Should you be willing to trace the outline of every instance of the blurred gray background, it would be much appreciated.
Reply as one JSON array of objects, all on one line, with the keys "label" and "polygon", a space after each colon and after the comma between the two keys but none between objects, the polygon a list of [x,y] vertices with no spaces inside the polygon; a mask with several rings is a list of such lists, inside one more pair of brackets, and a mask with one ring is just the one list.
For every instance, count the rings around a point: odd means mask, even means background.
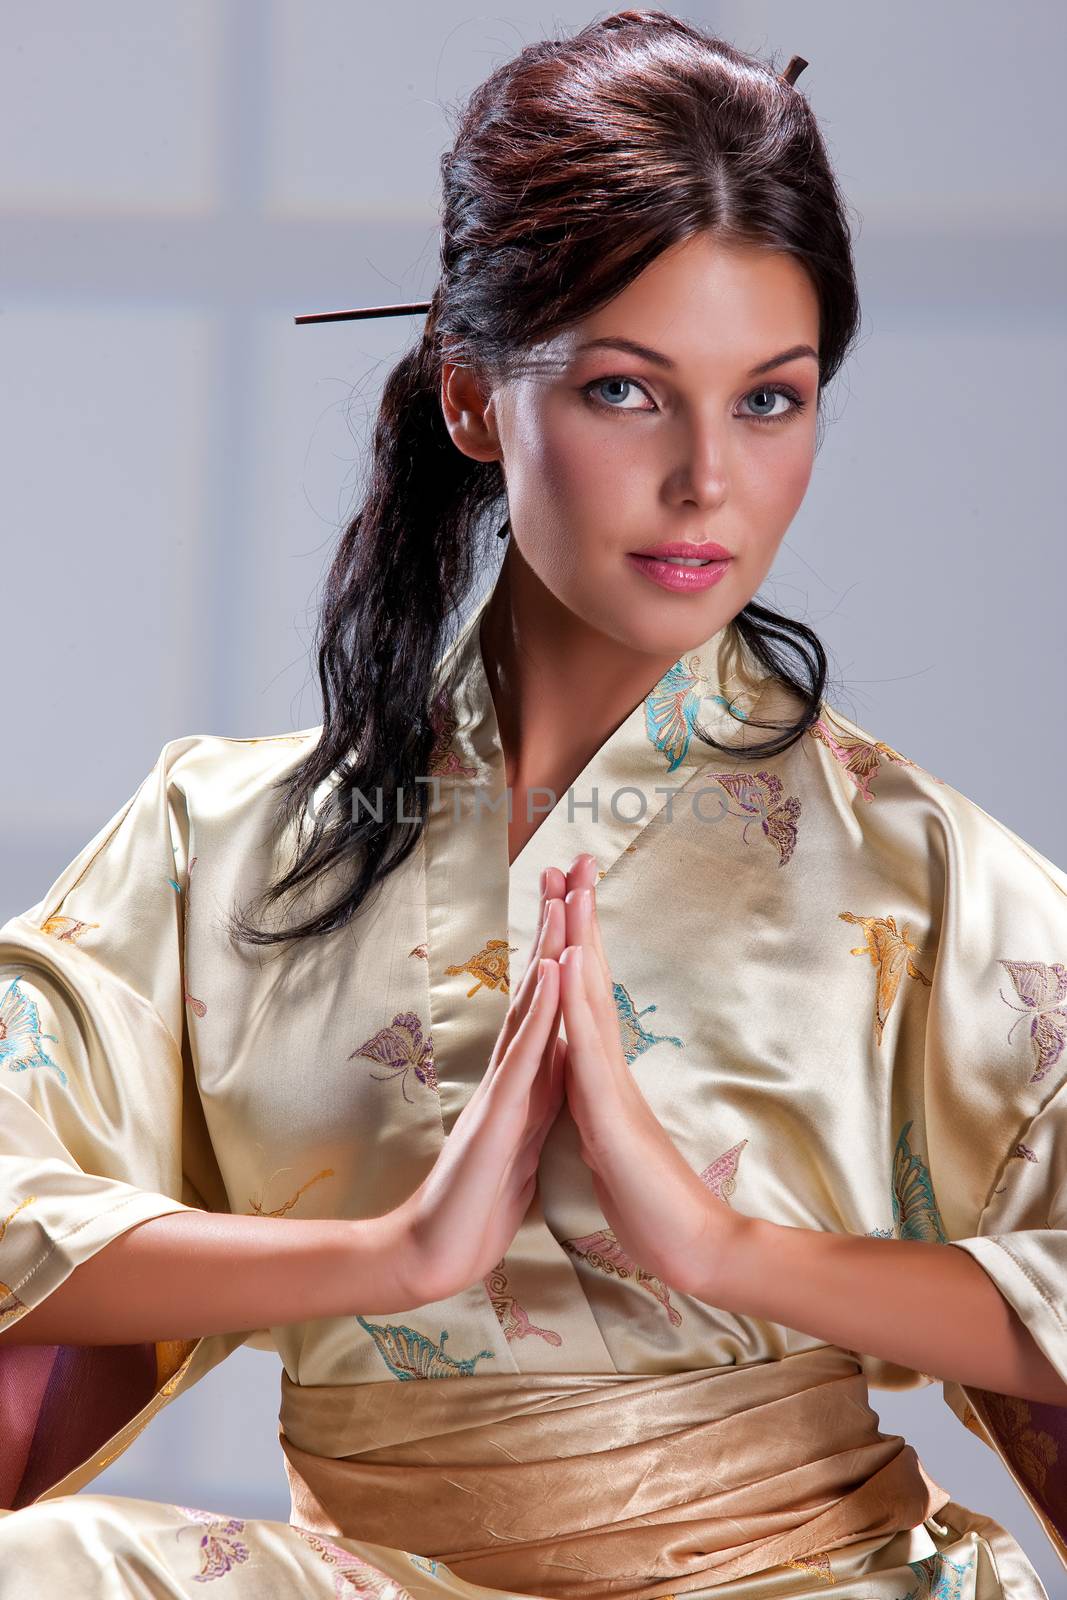
[{"label": "blurred gray background", "polygon": [[[308,653],[322,572],[352,502],[382,380],[420,326],[418,317],[295,327],[298,312],[429,298],[436,280],[438,158],[449,137],[445,111],[526,42],[574,29],[614,7],[421,0],[378,8],[352,0],[2,1],[0,23],[0,448],[3,454],[3,636],[10,689],[0,791],[0,919],[37,901],[61,868],[135,789],[165,741],[191,731],[253,736],[317,724],[320,710]],[[735,3],[664,6],[783,66],[795,52],[853,215],[864,317],[863,342],[828,396],[831,421],[808,494],[759,598],[814,625],[831,655],[831,704],[975,800],[1061,867],[1067,862],[1064,822],[1064,361],[1065,205],[1062,65],[1067,56],[1067,10],[1059,0]],[[167,1410],[88,1492],[135,1494],[286,1521],[289,1500],[277,1437],[278,1358],[242,1349]],[[947,1411],[938,1384],[906,1394],[871,1392],[884,1431],[903,1433],[954,1499],[996,1517],[1018,1537],[1055,1600],[1067,1598],[1067,1575],[998,1460]]]}]

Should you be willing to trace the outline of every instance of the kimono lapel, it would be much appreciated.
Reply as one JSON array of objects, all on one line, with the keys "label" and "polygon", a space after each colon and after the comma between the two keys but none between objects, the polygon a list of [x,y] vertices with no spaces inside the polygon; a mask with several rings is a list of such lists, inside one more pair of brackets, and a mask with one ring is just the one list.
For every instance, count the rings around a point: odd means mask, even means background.
[{"label": "kimono lapel", "polygon": [[[481,649],[479,628],[489,595],[480,600],[439,663],[434,721],[438,730],[428,774],[438,780],[424,832],[431,1029],[444,1132],[448,1134],[485,1070],[510,1002],[510,986],[524,973],[537,927],[540,870],[550,864],[565,870],[578,853],[590,850],[599,862],[599,903],[611,899],[611,868],[643,829],[715,754],[693,734],[697,720],[723,743],[740,744],[744,720],[758,700],[762,683],[734,630],[728,625],[678,660],[606,740],[566,794],[557,800],[508,870],[506,775],[498,723]],[[576,1182],[590,1188],[570,1117],[560,1116],[544,1145],[539,1190],[505,1257],[485,1283],[520,1370],[559,1370],[561,1344],[571,1371],[613,1371],[615,1366],[587,1301],[573,1261],[546,1220],[541,1193],[573,1193]]]},{"label": "kimono lapel", "polygon": [[481,1078],[510,1004],[507,919],[508,875],[503,756],[491,696],[473,693],[472,650],[480,663],[478,628],[487,595],[461,628],[458,637],[439,663],[433,716],[437,734],[429,763],[430,803],[424,830],[426,905],[431,1031],[444,1131],[447,1136]]},{"label": "kimono lapel", "polygon": [[565,872],[578,853],[592,852],[598,863],[598,905],[611,890],[603,882],[640,833],[712,759],[729,760],[707,746],[692,730],[697,722],[720,742],[740,746],[745,731],[742,724],[758,701],[761,686],[745,660],[739,640],[729,624],[691,651],[685,652],[623,720],[549,812],[512,864],[509,877],[509,932],[517,970],[524,971],[537,930],[540,870],[553,864]]}]

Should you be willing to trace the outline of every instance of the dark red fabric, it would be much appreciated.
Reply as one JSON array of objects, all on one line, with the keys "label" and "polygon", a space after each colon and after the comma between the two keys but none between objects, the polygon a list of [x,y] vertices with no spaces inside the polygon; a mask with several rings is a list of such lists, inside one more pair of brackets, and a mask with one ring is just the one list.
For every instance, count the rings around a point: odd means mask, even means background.
[{"label": "dark red fabric", "polygon": [[1014,1472],[1067,1545],[1067,1407],[1013,1397],[968,1387],[966,1393]]},{"label": "dark red fabric", "polygon": [[0,1506],[13,1511],[30,1504],[92,1455],[151,1400],[156,1390],[157,1364],[155,1343],[115,1346],[7,1346],[0,1340],[0,1436],[4,1439],[0,1460]]}]

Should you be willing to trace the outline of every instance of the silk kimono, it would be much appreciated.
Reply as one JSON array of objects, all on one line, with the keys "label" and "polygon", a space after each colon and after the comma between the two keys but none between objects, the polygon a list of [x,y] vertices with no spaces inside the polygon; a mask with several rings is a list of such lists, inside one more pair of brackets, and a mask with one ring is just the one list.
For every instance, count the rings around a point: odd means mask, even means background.
[{"label": "silk kimono", "polygon": [[[441,1302],[222,1335],[105,1347],[5,1345],[2,1334],[110,1241],[144,1219],[189,1208],[277,1217],[368,1218],[395,1208],[422,1181],[485,1068],[535,937],[541,868],[596,855],[598,911],[626,1058],[651,1108],[707,1187],[739,1212],[794,1226],[940,1243],[970,1252],[1067,1379],[1067,875],[976,804],[824,702],[817,722],[781,756],[745,757],[752,721],[795,717],[796,700],[753,659],[731,623],[677,661],[612,733],[508,866],[504,757],[478,633],[488,594],[461,619],[434,681],[433,803],[416,848],[343,931],[266,950],[231,943],[224,923],[290,860],[294,837],[276,821],[276,784],[306,753],[320,729],[245,739],[193,734],[170,740],[135,793],[33,906],[0,930],[0,1594],[111,1594],[108,1561],[147,1595],[306,1593],[425,1600],[536,1596],[844,1597],[1038,1600],[1046,1591],[1014,1537],[928,1478],[904,1440],[880,1434],[864,1398],[871,1387],[931,1386],[934,1378],[680,1293],[628,1258],[600,1212],[566,1107],[544,1143],[537,1196],[506,1254],[485,1279]],[[244,1342],[280,1355],[280,1450],[294,1493],[290,1523],[82,1491],[167,1406]],[[1004,1463],[1067,1568],[1067,1409],[943,1382],[941,1399]],[[889,1496],[897,1467],[929,1497]],[[823,1397],[799,1428],[786,1405]],[[656,1471],[635,1452],[661,1445]]]}]

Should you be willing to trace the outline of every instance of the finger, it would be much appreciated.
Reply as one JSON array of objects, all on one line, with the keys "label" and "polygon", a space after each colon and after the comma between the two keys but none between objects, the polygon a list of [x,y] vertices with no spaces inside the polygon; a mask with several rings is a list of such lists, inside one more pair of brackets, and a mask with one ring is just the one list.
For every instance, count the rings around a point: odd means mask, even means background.
[{"label": "finger", "polygon": [[548,1043],[542,1057],[541,1074],[530,1100],[528,1131],[519,1151],[519,1159],[526,1159],[539,1152],[564,1103],[565,1095],[566,1040],[558,1036]]},{"label": "finger", "polygon": [[610,970],[603,944],[600,928],[596,889],[596,884],[590,887],[590,929],[592,942],[597,954],[604,977],[605,982],[610,988]]},{"label": "finger", "polygon": [[538,924],[523,980],[518,987],[520,995],[528,978],[529,982],[525,992],[527,998],[536,980],[536,961],[546,954],[550,954],[555,960],[562,951],[563,945],[550,949],[542,944],[542,937],[545,931],[546,919],[550,917],[552,905],[556,899],[561,900],[565,884],[558,869],[546,868],[541,875],[541,883]]},{"label": "finger", "polygon": [[591,852],[584,852],[575,857],[567,874],[567,889],[595,886],[599,878],[599,871],[597,859]]},{"label": "finger", "polygon": [[499,1090],[507,1075],[497,1076],[494,1090],[476,1123],[450,1157],[449,1147],[458,1127],[458,1121],[431,1176],[439,1185],[447,1185],[448,1203],[454,1214],[469,1217],[475,1227],[494,1214],[504,1195],[514,1186],[516,1175],[536,1175],[538,1152],[531,1148],[525,1123],[517,1124],[514,1106],[507,1108],[507,1115],[497,1109],[506,1103]]},{"label": "finger", "polygon": [[512,1001],[512,1010],[524,1016],[537,982],[539,960],[549,958],[557,960],[564,947],[565,920],[563,915],[562,902],[549,897],[545,900],[539,935],[535,943],[522,981]]},{"label": "finger", "polygon": [[569,886],[567,873],[557,867],[549,866],[544,869],[545,873],[546,889],[554,897],[563,898]]},{"label": "finger", "polygon": [[542,874],[539,898],[538,920],[525,970],[519,988],[532,968],[536,966],[541,936],[543,930],[548,900],[544,888],[544,874]]},{"label": "finger", "polygon": [[[562,913],[551,909],[553,902],[549,902],[543,922],[540,940],[532,952],[527,971],[519,990],[513,997],[500,1029],[484,1074],[463,1109],[471,1116],[486,1093],[491,1082],[497,1073],[524,1019],[528,1015],[537,986],[539,963],[546,954],[556,960],[563,949]],[[550,1034],[558,1029],[558,1015],[550,1029]],[[557,980],[557,1011],[558,1007],[558,984]]]},{"label": "finger", "polygon": [[610,1050],[618,1035],[618,1020],[610,974],[606,963],[598,951],[592,930],[593,892],[589,887],[569,891],[566,902],[568,915],[567,939],[569,944],[580,946],[584,952],[583,977],[585,995],[601,1032],[604,1048]]},{"label": "finger", "polygon": [[593,953],[600,980],[607,990],[611,989],[610,969],[605,954],[601,937],[597,912],[595,887],[590,887],[582,891],[588,898],[584,901],[585,911],[584,935],[587,942],[587,946]]},{"label": "finger", "polygon": [[538,1152],[563,1103],[564,1089],[562,1074],[558,1062],[559,970],[556,962],[544,962],[540,979],[528,1014],[506,1053],[491,1091],[492,1103],[487,1110],[489,1142],[483,1146],[486,1161],[503,1161],[506,1174],[518,1164],[521,1171],[531,1160],[536,1164]]},{"label": "finger", "polygon": [[559,1001],[559,969],[556,960],[539,960],[539,979],[535,985],[530,1004],[502,1055],[499,1069],[493,1080],[492,1088],[499,1079],[506,1082],[505,1094],[526,1094],[542,1066],[542,1060],[552,1037]]},{"label": "finger", "polygon": [[510,1169],[526,1137],[526,1125],[532,1100],[531,1090],[542,1063],[557,1009],[559,980],[557,963],[550,961],[541,963],[541,977],[528,1010],[501,1059],[496,1072],[477,1087],[481,1094],[477,1107],[473,1095],[453,1127],[454,1134],[463,1119],[476,1124],[467,1133],[464,1159],[483,1175],[471,1174],[471,1183],[497,1181]]},{"label": "finger", "polygon": [[571,1080],[579,1084],[584,1099],[593,1086],[588,1081],[591,1064],[602,1059],[603,1049],[599,1028],[587,997],[583,971],[584,953],[580,946],[567,946],[559,964],[562,1003],[568,1046],[566,1059]]}]

